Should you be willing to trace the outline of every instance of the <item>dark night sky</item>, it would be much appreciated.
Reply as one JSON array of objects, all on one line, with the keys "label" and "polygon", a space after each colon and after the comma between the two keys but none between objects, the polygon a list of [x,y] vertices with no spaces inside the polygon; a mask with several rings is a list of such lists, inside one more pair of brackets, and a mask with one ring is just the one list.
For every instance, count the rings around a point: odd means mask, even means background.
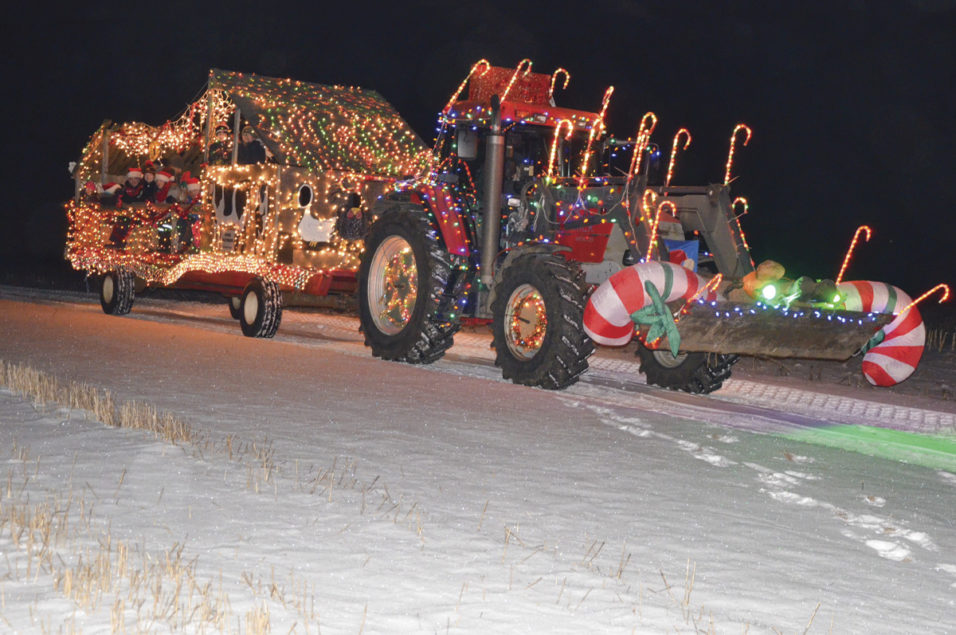
[{"label": "dark night sky", "polygon": [[690,149],[680,155],[674,185],[721,181],[731,130],[741,120],[754,128],[753,140],[735,155],[736,195],[748,196],[751,212],[742,220],[757,261],[770,257],[783,263],[792,275],[835,276],[854,228],[865,222],[874,228],[873,241],[860,247],[847,278],[888,280],[915,295],[942,281],[956,285],[956,190],[953,186],[956,104],[956,0],[750,2],[590,0],[579,4],[512,2],[395,2],[388,8],[363,2],[302,4],[233,2],[228,6],[190,8],[173,3],[84,3],[74,9],[50,9],[39,3],[7,15],[2,30],[5,99],[2,264],[6,270],[60,257],[65,226],[61,204],[73,193],[67,167],[103,119],[160,123],[176,115],[201,91],[210,67],[373,88],[389,99],[423,138],[430,142],[436,114],[474,62],[483,57],[500,66],[513,66],[525,56],[534,60],[534,70],[547,73],[561,65],[573,74],[569,90],[556,93],[560,105],[597,111],[606,86],[615,85],[608,126],[617,136],[633,135],[642,114],[651,109],[661,118],[653,140],[669,150],[675,130],[686,126],[694,136]]}]

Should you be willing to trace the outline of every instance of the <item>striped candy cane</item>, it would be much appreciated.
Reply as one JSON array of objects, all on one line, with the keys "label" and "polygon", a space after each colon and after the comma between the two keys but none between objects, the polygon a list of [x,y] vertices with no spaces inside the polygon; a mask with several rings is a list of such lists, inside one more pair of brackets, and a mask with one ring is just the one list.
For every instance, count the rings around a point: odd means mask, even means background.
[{"label": "striped candy cane", "polygon": [[[633,265],[617,272],[595,290],[586,306],[583,319],[584,330],[593,341],[599,344],[613,346],[623,346],[631,340],[635,329],[631,314],[649,305],[651,300],[645,289],[645,283],[651,281],[665,302],[692,299],[706,284],[706,279],[679,265],[667,262],[651,261]],[[713,291],[707,291],[705,299],[710,300],[717,299]]]},{"label": "striped candy cane", "polygon": [[873,341],[878,342],[865,353],[862,364],[862,373],[872,385],[888,387],[904,381],[915,371],[923,353],[925,341],[925,327],[918,309],[914,306],[901,315],[897,315],[913,301],[904,291],[888,283],[867,281],[851,281],[837,284],[839,291],[846,296],[846,310],[893,314],[899,316],[882,328]]}]

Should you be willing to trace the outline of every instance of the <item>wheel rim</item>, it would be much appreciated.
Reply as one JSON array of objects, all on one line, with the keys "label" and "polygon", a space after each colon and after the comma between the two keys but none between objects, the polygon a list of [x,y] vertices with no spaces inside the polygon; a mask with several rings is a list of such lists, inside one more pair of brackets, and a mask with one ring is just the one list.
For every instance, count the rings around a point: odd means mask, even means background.
[{"label": "wheel rim", "polygon": [[108,275],[103,279],[102,290],[103,299],[107,303],[111,303],[113,300],[115,292],[114,280],[112,275]]},{"label": "wheel rim", "polygon": [[677,356],[673,356],[669,350],[653,350],[653,355],[658,364],[666,368],[677,368],[684,362],[687,357],[687,352],[679,352]]},{"label": "wheel rim", "polygon": [[256,320],[259,308],[259,300],[257,295],[254,291],[250,291],[245,296],[243,300],[243,318],[246,324],[252,325]]},{"label": "wheel rim", "polygon": [[504,320],[505,341],[512,354],[521,359],[531,359],[542,349],[547,332],[547,326],[548,322],[545,302],[539,290],[530,284],[523,284],[515,289],[508,298]]},{"label": "wheel rim", "polygon": [[382,332],[389,335],[395,335],[404,329],[410,321],[416,304],[418,287],[418,274],[417,265],[411,245],[403,237],[394,235],[385,239],[376,250],[370,263],[367,296],[371,318],[375,326]]},{"label": "wheel rim", "polygon": [[235,296],[230,298],[230,303],[232,310],[239,311],[241,307],[241,297]]}]

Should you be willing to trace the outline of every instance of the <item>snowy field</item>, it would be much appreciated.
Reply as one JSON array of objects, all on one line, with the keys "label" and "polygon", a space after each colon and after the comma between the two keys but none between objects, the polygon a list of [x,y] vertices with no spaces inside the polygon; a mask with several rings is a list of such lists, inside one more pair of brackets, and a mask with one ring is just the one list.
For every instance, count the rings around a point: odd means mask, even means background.
[{"label": "snowy field", "polygon": [[[857,364],[740,362],[725,388],[710,396],[685,395],[644,386],[631,351],[600,351],[580,384],[559,393],[502,382],[483,329],[462,331],[445,360],[425,368],[378,361],[364,348],[353,316],[308,310],[288,310],[275,340],[244,339],[223,304],[139,298],[128,318],[103,315],[95,296],[0,287],[0,358],[9,377],[28,367],[73,388],[74,398],[98,398],[100,414],[41,403],[0,385],[0,632],[550,633],[639,632],[798,633],[956,633],[956,354],[931,352],[910,382],[883,392],[861,384]],[[102,423],[115,413],[113,424],[155,421],[161,433]]]}]

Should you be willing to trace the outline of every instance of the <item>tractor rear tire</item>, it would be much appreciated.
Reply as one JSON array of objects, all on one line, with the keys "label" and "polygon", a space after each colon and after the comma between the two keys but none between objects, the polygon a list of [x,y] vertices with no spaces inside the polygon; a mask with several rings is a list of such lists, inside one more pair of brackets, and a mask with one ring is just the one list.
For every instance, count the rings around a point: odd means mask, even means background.
[{"label": "tractor rear tire", "polygon": [[246,337],[265,338],[272,338],[276,333],[281,322],[282,312],[281,294],[277,284],[273,281],[256,277],[247,285],[241,297],[239,319],[242,332]]},{"label": "tractor rear tire", "polygon": [[640,371],[645,375],[647,383],[670,389],[696,394],[708,394],[722,387],[722,382],[730,377],[732,366],[739,360],[738,356],[698,352],[680,352],[676,358],[666,349],[652,350],[639,342],[637,353],[641,360]]},{"label": "tractor rear tire", "polygon": [[437,232],[426,219],[423,211],[404,209],[386,214],[372,225],[367,235],[359,272],[359,317],[366,344],[378,358],[415,364],[427,364],[438,360],[453,343],[453,337],[460,327],[455,306],[457,301],[451,297],[452,259],[439,241]]},{"label": "tractor rear tire", "polygon": [[493,315],[493,345],[496,350],[496,365],[502,369],[503,377],[519,384],[551,389],[562,389],[573,384],[588,367],[588,358],[594,351],[593,343],[584,332],[582,326],[586,289],[580,267],[555,254],[532,253],[517,257],[503,272],[492,307]]},{"label": "tractor rear tire", "polygon": [[117,315],[124,315],[130,312],[135,297],[135,277],[129,269],[122,268],[109,272],[101,279],[100,293],[101,307],[106,314]]}]

